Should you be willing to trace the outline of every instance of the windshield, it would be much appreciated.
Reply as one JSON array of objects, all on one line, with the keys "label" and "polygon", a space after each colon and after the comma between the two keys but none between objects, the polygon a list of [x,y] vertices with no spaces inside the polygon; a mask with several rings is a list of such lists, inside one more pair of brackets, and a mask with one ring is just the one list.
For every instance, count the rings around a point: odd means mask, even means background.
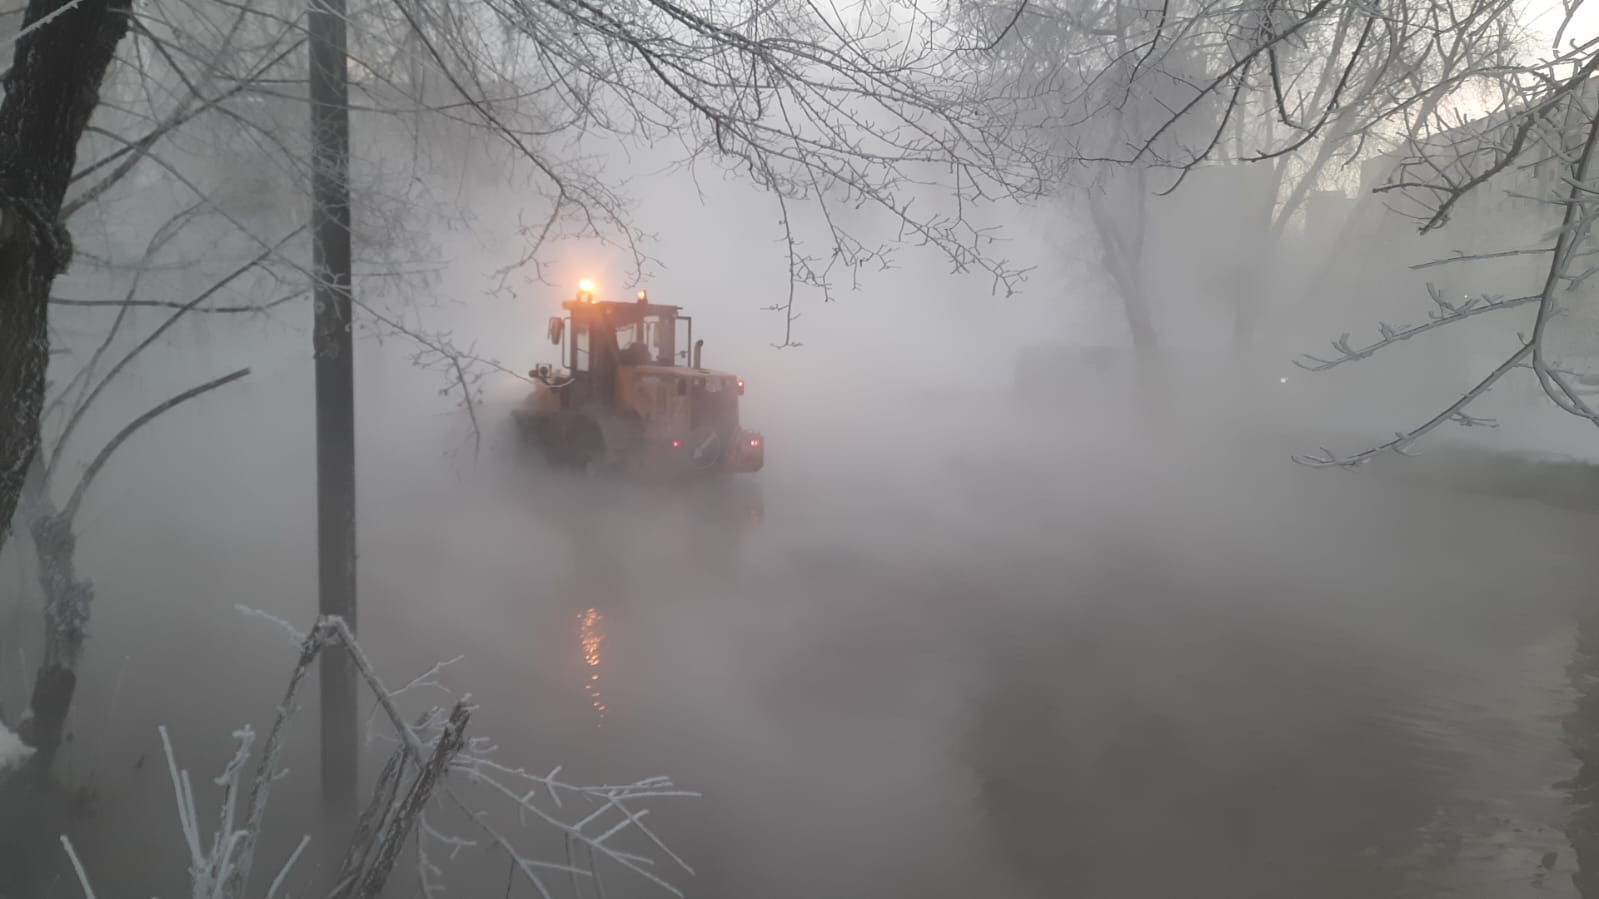
[{"label": "windshield", "polygon": [[660,314],[650,314],[616,328],[617,347],[624,364],[669,366],[673,364],[672,329]]}]

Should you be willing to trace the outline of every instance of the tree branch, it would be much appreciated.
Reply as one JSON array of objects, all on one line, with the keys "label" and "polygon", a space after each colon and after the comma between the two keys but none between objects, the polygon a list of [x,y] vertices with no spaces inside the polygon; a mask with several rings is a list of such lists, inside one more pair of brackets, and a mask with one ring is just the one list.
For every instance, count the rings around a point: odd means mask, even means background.
[{"label": "tree branch", "polygon": [[1349,456],[1338,457],[1325,448],[1318,454],[1304,454],[1292,456],[1295,462],[1313,467],[1338,466],[1348,468],[1358,467],[1380,454],[1391,451],[1408,456],[1408,449],[1418,440],[1446,422],[1455,422],[1465,424],[1485,423],[1487,419],[1476,419],[1463,415],[1463,410],[1487,391],[1509,371],[1519,366],[1534,350],[1530,341],[1505,360],[1486,377],[1439,413],[1411,431],[1397,433],[1393,439]]},{"label": "tree branch", "polygon": [[61,513],[68,524],[73,520],[87,490],[94,478],[109,460],[112,454],[142,427],[166,412],[184,403],[249,375],[251,369],[243,368],[180,393],[153,407],[124,426],[99,452],[86,469]]}]

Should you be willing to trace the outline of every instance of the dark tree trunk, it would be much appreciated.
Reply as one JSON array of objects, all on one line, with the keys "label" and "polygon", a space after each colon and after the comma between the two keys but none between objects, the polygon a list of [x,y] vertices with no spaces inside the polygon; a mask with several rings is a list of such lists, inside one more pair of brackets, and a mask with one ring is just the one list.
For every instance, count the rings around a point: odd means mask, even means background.
[{"label": "dark tree trunk", "polygon": [[[1134,349],[1137,397],[1145,412],[1158,418],[1164,389],[1163,369],[1152,299],[1145,276],[1147,224],[1147,182],[1144,170],[1135,168],[1127,175],[1131,183],[1123,185],[1122,195],[1107,201],[1089,190],[1089,203],[1091,216],[1101,243],[1103,267],[1117,288]],[[1107,189],[1120,183],[1113,178],[1106,180]]]},{"label": "dark tree trunk", "polygon": [[101,83],[129,24],[130,0],[29,0],[12,66],[4,78],[5,96],[0,103],[0,546],[4,546],[37,443],[49,354],[47,299],[53,281],[71,260],[70,238],[58,217],[76,163],[78,143],[98,102]]},{"label": "dark tree trunk", "polygon": [[1575,646],[1567,671],[1575,693],[1574,705],[1563,724],[1567,747],[1578,767],[1573,777],[1563,785],[1566,792],[1570,818],[1565,829],[1576,857],[1577,871],[1571,876],[1577,893],[1583,899],[1599,899],[1599,738],[1599,695],[1595,675],[1599,670],[1599,618],[1590,613],[1579,617]]},{"label": "dark tree trunk", "polygon": [[[59,217],[77,158],[77,145],[98,103],[101,83],[129,26],[130,0],[29,0],[12,65],[4,77],[5,97],[0,103],[0,547],[8,537],[38,446],[49,356],[47,300],[54,279],[67,267],[71,256],[71,240]],[[13,776],[0,777],[0,859],[5,889],[25,893],[48,873],[9,862],[50,858],[62,823],[46,813],[66,807],[66,794],[47,776],[76,681],[71,668],[48,659],[38,675],[24,738],[41,750]]]},{"label": "dark tree trunk", "polygon": [[[0,204],[0,548],[5,544],[37,443],[39,419],[42,411],[49,349],[45,299],[52,274],[40,270],[53,267],[48,248],[40,246],[31,223],[24,220],[15,201],[3,195]],[[0,188],[9,196],[10,189]]]}]

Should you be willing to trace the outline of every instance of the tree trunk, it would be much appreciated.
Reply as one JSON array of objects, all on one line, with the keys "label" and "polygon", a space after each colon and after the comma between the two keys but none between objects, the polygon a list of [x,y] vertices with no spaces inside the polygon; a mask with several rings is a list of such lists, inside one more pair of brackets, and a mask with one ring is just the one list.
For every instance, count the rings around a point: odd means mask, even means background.
[{"label": "tree trunk", "polygon": [[[1143,170],[1135,169],[1127,175],[1132,179],[1127,195],[1113,205],[1126,210],[1129,220],[1124,223],[1107,203],[1091,188],[1088,193],[1090,213],[1102,247],[1102,266],[1116,286],[1130,333],[1137,365],[1137,395],[1147,412],[1158,413],[1163,390],[1158,341],[1154,312],[1145,274],[1145,252],[1147,224],[1147,183]],[[1107,191],[1116,180],[1114,172],[1105,182]]]},{"label": "tree trunk", "polygon": [[49,356],[47,301],[52,283],[70,261],[72,244],[58,216],[77,160],[77,145],[99,101],[100,84],[129,25],[130,0],[29,0],[0,107],[0,547],[5,544],[37,443]]},{"label": "tree trunk", "polygon": [[1141,413],[1152,420],[1160,421],[1165,411],[1166,387],[1165,366],[1160,351],[1151,300],[1141,271],[1135,271],[1127,286],[1122,289],[1123,308],[1131,333],[1137,367],[1136,388]]},{"label": "tree trunk", "polygon": [[49,349],[46,310],[46,299],[54,262],[47,247],[39,246],[34,228],[5,197],[0,197],[0,284],[0,548],[5,544],[37,445],[38,425],[43,406]]},{"label": "tree trunk", "polygon": [[34,760],[41,769],[49,769],[65,737],[67,719],[75,693],[77,663],[86,635],[89,613],[94,598],[93,584],[77,575],[75,564],[76,538],[69,515],[57,509],[51,498],[49,481],[41,459],[31,466],[22,502],[38,562],[38,577],[43,592],[46,630],[44,654],[37,672],[29,709],[20,729],[23,739],[36,750]]},{"label": "tree trunk", "polygon": [[1595,673],[1599,670],[1599,619],[1590,612],[1579,617],[1575,643],[1568,670],[1576,699],[1563,725],[1566,745],[1577,767],[1572,779],[1561,785],[1565,789],[1570,810],[1566,831],[1575,855],[1577,870],[1572,876],[1573,885],[1581,899],[1599,899],[1599,741],[1594,736],[1599,733],[1599,691],[1596,687]]},{"label": "tree trunk", "polygon": [[[0,102],[0,548],[5,544],[37,451],[50,351],[46,302],[54,280],[70,263],[72,243],[58,216],[77,160],[77,145],[99,101],[99,88],[129,24],[130,0],[29,0],[11,67],[4,77],[5,97]],[[51,858],[51,845],[65,823],[49,811],[62,808],[64,793],[48,778],[51,753],[47,751],[0,781],[0,822],[0,880],[8,891],[29,892],[49,877],[39,864],[13,864]],[[36,681],[32,708],[67,709],[75,682],[70,670],[46,668]],[[47,740],[58,740],[60,728],[46,720]]]},{"label": "tree trunk", "polygon": [[[1278,161],[1245,164],[1251,166],[1265,165],[1271,168],[1270,180],[1257,197],[1252,194],[1246,198],[1259,202],[1253,230],[1239,236],[1241,240],[1253,240],[1254,246],[1248,248],[1232,282],[1235,295],[1232,337],[1234,362],[1245,386],[1252,389],[1262,375],[1258,367],[1261,362],[1258,343],[1262,319],[1268,308],[1267,298],[1277,287],[1281,256],[1284,251],[1283,229],[1292,210],[1285,209],[1279,214],[1276,209],[1284,175],[1284,166]],[[1308,175],[1295,188],[1289,201],[1296,205],[1303,202],[1312,176]],[[1243,169],[1246,187],[1254,186],[1247,180],[1250,169]]]}]

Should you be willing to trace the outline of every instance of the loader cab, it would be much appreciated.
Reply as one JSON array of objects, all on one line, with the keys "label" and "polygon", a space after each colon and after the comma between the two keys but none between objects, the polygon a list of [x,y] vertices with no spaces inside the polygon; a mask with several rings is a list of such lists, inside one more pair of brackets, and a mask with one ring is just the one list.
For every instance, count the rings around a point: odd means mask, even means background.
[{"label": "loader cab", "polygon": [[620,399],[622,370],[645,366],[657,368],[686,368],[699,360],[691,358],[692,318],[681,314],[678,306],[650,303],[644,290],[635,302],[597,301],[591,291],[580,290],[576,297],[562,304],[568,315],[550,320],[550,341],[562,347],[562,358],[573,382],[562,392],[562,406],[615,403]]}]

